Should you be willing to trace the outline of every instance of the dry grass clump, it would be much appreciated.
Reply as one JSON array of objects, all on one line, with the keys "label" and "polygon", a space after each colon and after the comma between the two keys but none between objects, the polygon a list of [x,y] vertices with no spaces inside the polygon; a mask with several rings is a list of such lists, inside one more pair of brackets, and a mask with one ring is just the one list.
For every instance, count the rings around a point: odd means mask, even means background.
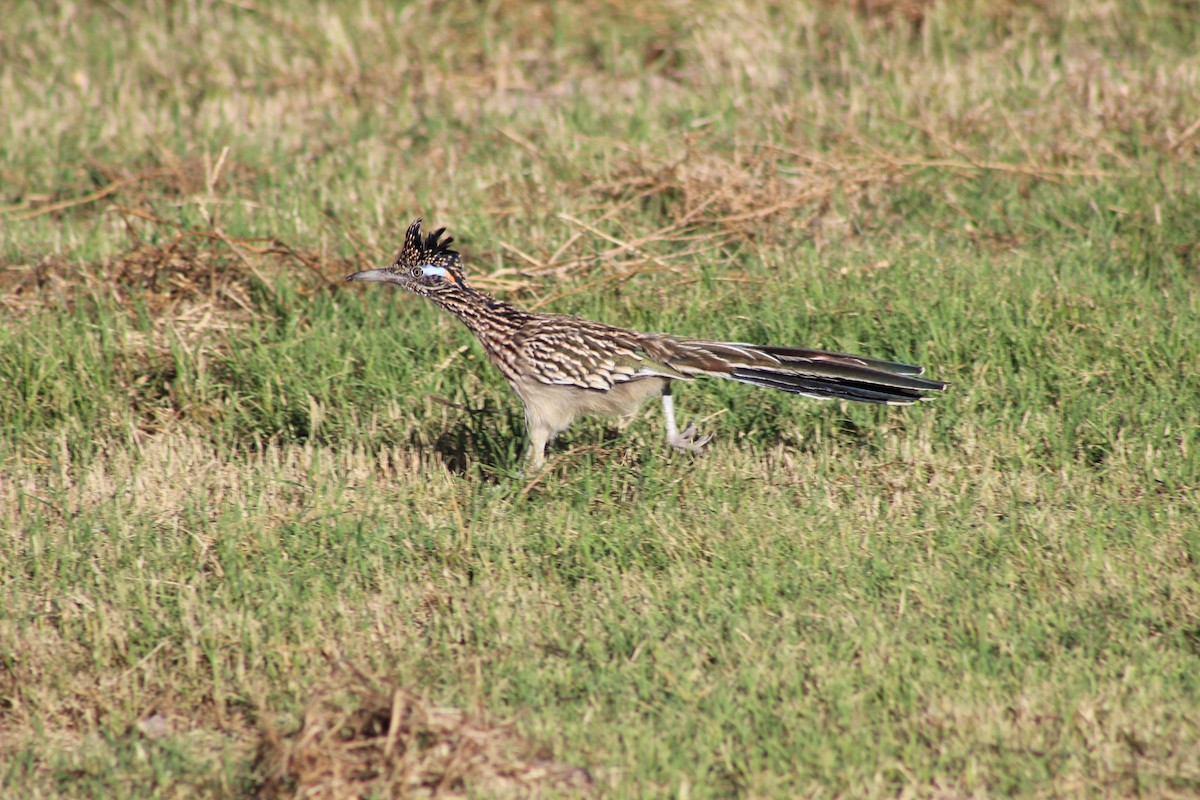
[{"label": "dry grass clump", "polygon": [[531,796],[544,788],[559,791],[587,791],[594,783],[588,770],[557,763],[516,735],[511,726],[491,723],[452,707],[438,706],[398,686],[382,687],[358,674],[348,688],[330,685],[315,694],[297,731],[285,735],[270,727],[264,730],[259,763],[264,779],[259,798],[321,798],[400,797],[421,796],[462,797],[471,792],[498,795]]},{"label": "dry grass clump", "polygon": [[[570,233],[536,247],[498,240],[499,248],[515,259],[512,265],[473,277],[478,285],[493,290],[525,292],[537,285],[527,279],[534,276],[573,277],[587,281],[565,292],[530,300],[535,309],[567,295],[657,270],[688,271],[700,262],[711,264],[726,257],[729,244],[749,242],[757,246],[800,236],[823,240],[831,230],[840,234],[848,215],[858,215],[881,201],[886,188],[931,165],[925,160],[901,160],[884,153],[849,154],[836,159],[820,158],[803,150],[765,143],[728,149],[708,147],[702,136],[687,137],[683,147],[666,152],[630,147],[603,172],[582,183],[577,194],[586,201],[577,213],[559,212],[553,216],[570,227]],[[631,227],[626,220],[648,219],[655,224]]]},{"label": "dry grass clump", "polygon": [[[300,290],[328,286],[361,260],[362,243],[347,235],[360,255],[357,260],[289,245],[275,235],[241,236],[230,233],[226,220],[234,203],[257,209],[262,203],[249,199],[246,184],[255,170],[229,158],[228,146],[218,156],[180,157],[161,149],[156,165],[137,172],[94,162],[71,172],[78,184],[55,194],[20,193],[8,199],[19,201],[0,210],[0,218],[18,223],[45,217],[57,222],[69,213],[102,217],[98,224],[125,238],[125,248],[106,258],[84,261],[62,250],[29,262],[19,258],[0,263],[0,306],[17,313],[72,306],[80,296],[129,307],[136,299],[155,320],[192,315],[198,305],[236,320],[253,314],[251,291],[256,285],[270,292],[281,270],[300,268]],[[179,213],[185,205],[190,213]]]},{"label": "dry grass clump", "polygon": [[739,237],[777,219],[799,220],[810,226],[830,210],[835,197],[852,203],[870,191],[900,176],[906,166],[892,159],[847,159],[832,163],[772,146],[723,153],[690,148],[674,160],[656,165],[637,157],[616,170],[613,179],[595,189],[614,198],[634,196],[640,202],[659,201],[674,230],[700,225],[710,226]]},{"label": "dry grass clump", "polygon": [[229,157],[230,148],[226,147],[219,154],[205,153],[199,156],[182,156],[160,146],[155,150],[152,164],[138,168],[102,162],[90,157],[84,162],[67,166],[62,183],[52,192],[38,192],[26,181],[16,181],[2,199],[1,213],[17,223],[48,215],[55,220],[61,219],[65,212],[111,208],[120,212],[128,225],[130,215],[158,222],[151,212],[157,204],[182,200],[193,204],[211,200],[220,194],[223,202],[244,202],[249,204],[247,185],[256,178],[256,168]]},{"label": "dry grass clump", "polygon": [[236,319],[253,314],[250,292],[256,286],[270,291],[280,271],[300,267],[299,289],[311,291],[333,284],[339,277],[357,268],[358,261],[295,248],[273,237],[235,238],[215,228],[208,230],[180,230],[166,243],[151,243],[140,239],[130,248],[95,263],[77,263],[59,254],[49,255],[32,264],[8,264],[0,268],[0,305],[10,312],[23,313],[51,307],[68,308],[81,296],[113,302],[120,308],[138,300],[156,320],[188,315],[198,303]]},{"label": "dry grass clump", "polygon": [[[852,7],[857,14],[868,19],[883,18],[905,18],[915,23],[923,20],[926,15],[934,4],[933,0],[854,0]],[[831,8],[835,4],[830,3]]]}]

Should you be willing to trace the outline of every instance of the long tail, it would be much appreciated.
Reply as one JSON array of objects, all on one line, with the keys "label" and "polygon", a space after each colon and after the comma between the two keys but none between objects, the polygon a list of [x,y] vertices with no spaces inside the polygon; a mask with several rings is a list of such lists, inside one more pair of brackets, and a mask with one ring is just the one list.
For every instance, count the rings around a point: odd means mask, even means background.
[{"label": "long tail", "polygon": [[925,371],[921,367],[855,355],[808,349],[670,338],[670,345],[661,348],[660,358],[673,369],[688,377],[703,374],[770,388],[817,399],[836,398],[868,403],[903,405],[930,398],[927,393],[946,389],[947,383],[918,377]]}]

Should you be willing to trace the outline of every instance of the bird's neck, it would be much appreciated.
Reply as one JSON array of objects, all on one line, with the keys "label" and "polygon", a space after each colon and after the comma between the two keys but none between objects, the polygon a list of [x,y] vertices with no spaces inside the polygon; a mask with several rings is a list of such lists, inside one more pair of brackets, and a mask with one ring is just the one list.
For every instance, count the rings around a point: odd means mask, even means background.
[{"label": "bird's neck", "polygon": [[440,306],[463,322],[482,344],[491,359],[504,369],[505,354],[512,352],[511,343],[514,335],[533,315],[511,304],[469,287],[463,287],[453,293],[435,295],[431,298]]}]

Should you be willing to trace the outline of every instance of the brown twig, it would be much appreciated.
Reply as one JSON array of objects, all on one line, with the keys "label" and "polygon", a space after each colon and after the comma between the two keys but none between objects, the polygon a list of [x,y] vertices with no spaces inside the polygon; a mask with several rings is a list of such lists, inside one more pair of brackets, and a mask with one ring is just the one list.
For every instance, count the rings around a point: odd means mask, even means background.
[{"label": "brown twig", "polygon": [[27,220],[65,209],[94,202],[114,193],[125,187],[149,178],[161,176],[165,172],[161,170],[151,170],[132,177],[118,180],[103,188],[83,196],[55,203],[18,215],[14,219],[20,221]]}]

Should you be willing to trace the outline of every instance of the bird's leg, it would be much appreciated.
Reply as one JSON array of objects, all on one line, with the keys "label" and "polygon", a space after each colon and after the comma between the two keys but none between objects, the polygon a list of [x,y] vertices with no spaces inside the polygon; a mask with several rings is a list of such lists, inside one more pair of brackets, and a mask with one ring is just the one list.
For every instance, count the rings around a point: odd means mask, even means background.
[{"label": "bird's leg", "polygon": [[545,450],[551,438],[551,428],[543,422],[531,420],[527,416],[527,426],[530,443],[527,459],[531,473],[540,470],[546,459]]},{"label": "bird's leg", "polygon": [[699,435],[695,426],[694,422],[690,422],[682,433],[677,430],[674,412],[673,396],[668,382],[664,388],[662,396],[663,409],[667,433],[667,442],[673,448],[680,451],[702,454],[705,446],[712,438],[712,434]]}]

